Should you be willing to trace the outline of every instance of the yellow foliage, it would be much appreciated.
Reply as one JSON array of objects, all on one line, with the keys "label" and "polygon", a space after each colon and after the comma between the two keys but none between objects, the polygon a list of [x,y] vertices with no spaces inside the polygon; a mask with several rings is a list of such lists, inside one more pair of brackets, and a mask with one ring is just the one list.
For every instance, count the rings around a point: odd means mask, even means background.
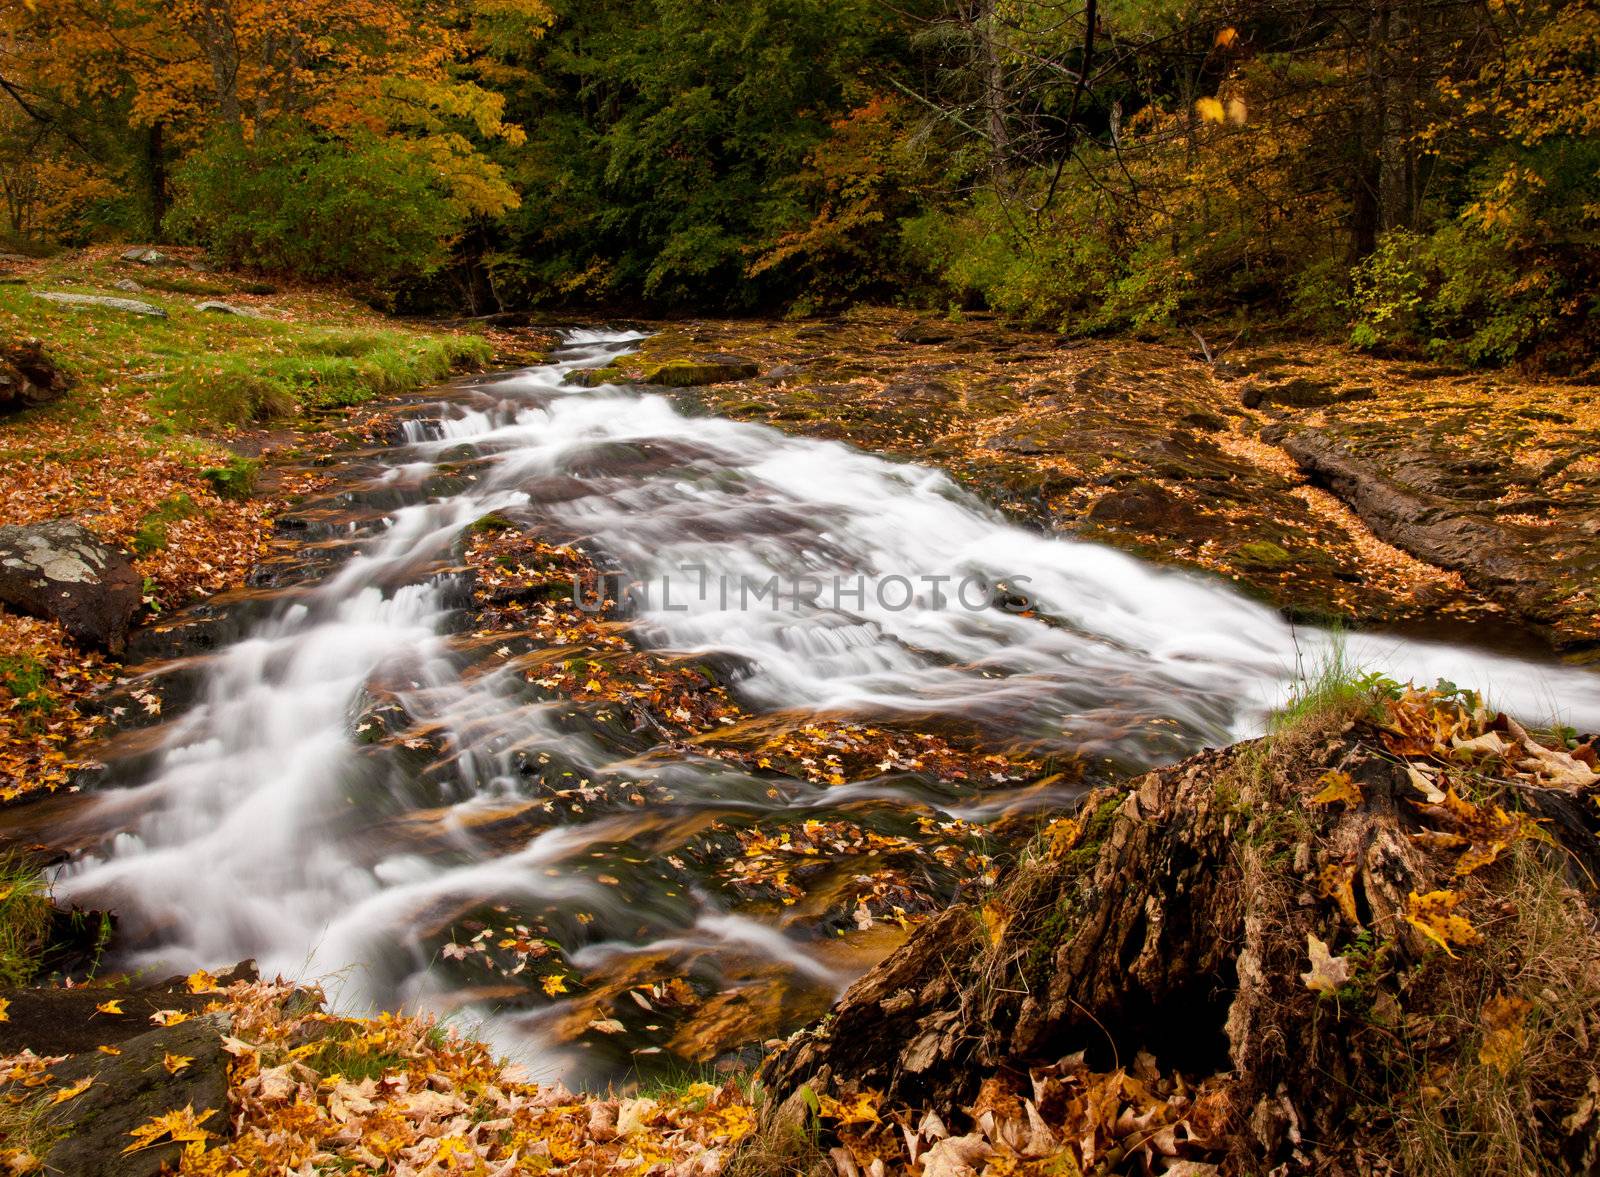
[{"label": "yellow foliage", "polygon": [[1409,893],[1406,920],[1424,936],[1440,946],[1451,957],[1456,956],[1449,945],[1468,946],[1481,942],[1481,936],[1464,917],[1453,914],[1462,897],[1455,891],[1436,890],[1420,896],[1414,891]]}]

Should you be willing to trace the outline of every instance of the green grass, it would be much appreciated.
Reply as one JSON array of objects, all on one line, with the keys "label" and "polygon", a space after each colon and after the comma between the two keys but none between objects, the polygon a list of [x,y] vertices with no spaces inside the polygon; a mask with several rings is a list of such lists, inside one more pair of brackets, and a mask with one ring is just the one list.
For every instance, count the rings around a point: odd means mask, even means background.
[{"label": "green grass", "polygon": [[[122,413],[130,399],[146,403],[152,418],[148,432],[156,449],[168,438],[289,418],[308,411],[352,405],[434,383],[464,368],[488,363],[493,347],[481,336],[391,326],[354,301],[327,292],[284,295],[262,308],[267,317],[259,319],[202,312],[194,309],[195,294],[227,296],[262,286],[223,275],[207,275],[205,281],[75,256],[54,260],[26,286],[0,286],[0,335],[34,335],[78,378],[79,388],[59,402],[32,412],[39,421],[71,419],[78,443],[72,456],[93,454],[95,420]],[[108,309],[64,307],[35,298],[36,290],[137,298],[165,309],[168,318],[158,319]],[[114,289],[115,280],[132,277],[147,289],[131,296]]]},{"label": "green grass", "polygon": [[38,971],[40,954],[44,948],[51,917],[51,905],[47,887],[41,875],[31,862],[13,852],[0,853],[0,987],[15,987],[27,984]]},{"label": "green grass", "polygon": [[192,517],[200,512],[200,508],[188,494],[179,492],[166,498],[153,510],[143,517],[133,540],[134,551],[142,555],[166,549],[168,545],[168,531],[171,523]]},{"label": "green grass", "polygon": [[1341,715],[1352,717],[1377,715],[1384,695],[1392,694],[1397,685],[1378,673],[1357,664],[1350,657],[1341,635],[1335,632],[1331,643],[1311,664],[1300,666],[1289,700],[1272,718],[1272,729],[1279,731],[1326,716]]},{"label": "green grass", "polygon": [[328,1038],[304,1058],[304,1063],[322,1076],[340,1075],[351,1082],[380,1078],[387,1072],[404,1068],[408,1060],[396,1053],[370,1050],[358,1039],[353,1040],[346,1035],[356,1032],[352,1028]]}]

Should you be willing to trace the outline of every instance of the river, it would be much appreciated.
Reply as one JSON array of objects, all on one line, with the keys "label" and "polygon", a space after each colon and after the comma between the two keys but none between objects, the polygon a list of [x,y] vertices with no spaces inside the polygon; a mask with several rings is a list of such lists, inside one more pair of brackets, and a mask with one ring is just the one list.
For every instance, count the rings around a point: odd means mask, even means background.
[{"label": "river", "polygon": [[[265,972],[321,979],[345,1008],[424,1007],[463,1017],[546,1071],[594,1079],[723,1050],[751,1026],[778,1033],[819,1009],[893,940],[850,949],[851,936],[796,919],[780,904],[740,904],[720,869],[741,844],[706,834],[763,821],[850,821],[896,837],[1068,800],[1083,784],[953,780],[897,765],[842,786],[783,780],[683,748],[645,750],[530,683],[509,658],[488,658],[464,617],[459,545],[467,528],[491,512],[601,553],[627,587],[629,639],[645,648],[715,657],[746,709],[961,726],[999,746],[1088,763],[1096,773],[1147,766],[1259,732],[1298,675],[1333,655],[1422,683],[1448,677],[1527,717],[1600,728],[1600,676],[1461,646],[1297,628],[1221,583],[1151,566],[1113,549],[1017,528],[935,470],[894,463],[844,446],[684,412],[670,399],[634,388],[565,384],[570,371],[606,365],[641,337],[627,332],[572,331],[550,364],[457,384],[406,422],[404,438],[355,472],[305,540],[326,554],[319,571],[256,602],[239,636],[199,660],[194,704],[163,717],[154,749],[112,764],[92,807],[103,836],[58,873],[63,898],[116,910],[124,928],[123,966],[178,971],[256,958]],[[554,767],[589,804],[535,805],[528,764]],[[697,1055],[674,1028],[714,1004],[722,1040]],[[378,704],[393,704],[428,741],[373,741]],[[559,960],[567,983],[533,984]],[[951,872],[932,872],[928,885],[948,897]]]}]

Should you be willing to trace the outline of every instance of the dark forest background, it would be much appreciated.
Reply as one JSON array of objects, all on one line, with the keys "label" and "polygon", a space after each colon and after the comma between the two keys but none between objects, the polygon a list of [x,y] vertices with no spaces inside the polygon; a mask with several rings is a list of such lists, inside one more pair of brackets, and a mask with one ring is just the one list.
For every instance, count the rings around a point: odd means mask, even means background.
[{"label": "dark forest background", "polygon": [[200,244],[220,262],[354,286],[393,309],[487,311],[568,303],[700,312],[825,313],[860,302],[910,303],[956,314],[982,309],[1068,333],[1193,331],[1222,342],[1246,324],[1479,366],[1516,362],[1579,375],[1600,355],[1600,7],[1542,0],[1180,3],[1175,0],[905,0],[175,0],[12,0],[0,22],[0,224],[13,250],[121,239]]}]

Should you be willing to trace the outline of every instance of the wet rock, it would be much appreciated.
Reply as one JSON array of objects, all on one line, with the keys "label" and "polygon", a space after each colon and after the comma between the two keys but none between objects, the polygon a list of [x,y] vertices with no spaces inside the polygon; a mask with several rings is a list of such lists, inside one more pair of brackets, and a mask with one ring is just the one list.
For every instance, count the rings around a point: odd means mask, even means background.
[{"label": "wet rock", "polygon": [[901,342],[922,345],[938,344],[947,342],[955,338],[955,332],[950,326],[931,320],[918,320],[896,332],[895,339]]},{"label": "wet rock", "polygon": [[1340,440],[1312,429],[1285,437],[1283,447],[1313,481],[1335,493],[1360,516],[1376,535],[1437,566],[1462,572],[1470,580],[1519,608],[1528,605],[1531,589],[1545,579],[1545,563],[1511,529],[1450,500],[1407,487],[1387,478]]},{"label": "wet rock", "polygon": [[1059,419],[1047,419],[1040,421],[1028,421],[994,435],[988,440],[988,446],[1003,452],[1027,456],[1055,455],[1069,452],[1075,447],[1071,435],[1072,423]]},{"label": "wet rock", "polygon": [[58,399],[71,387],[71,380],[45,353],[40,342],[35,339],[0,345],[0,413],[29,408]]},{"label": "wet rock", "polygon": [[1241,566],[1252,569],[1269,570],[1281,568],[1293,563],[1294,557],[1289,551],[1280,545],[1268,540],[1261,540],[1245,544],[1239,548],[1236,555],[1237,561]]},{"label": "wet rock", "polygon": [[947,384],[936,380],[913,380],[891,384],[884,388],[881,395],[887,399],[909,401],[929,401],[939,403],[948,403],[959,399],[959,394]]},{"label": "wet rock", "polygon": [[[133,1131],[158,1116],[188,1108],[204,1120],[201,1126],[218,1138],[232,1135],[228,1103],[228,1054],[222,1049],[222,1037],[231,1031],[231,1019],[220,1011],[124,1040],[117,1056],[89,1051],[52,1068],[58,1088],[66,1088],[91,1078],[88,1089],[44,1112],[46,1127],[62,1134],[44,1158],[47,1170],[82,1177],[153,1177],[177,1167],[183,1145],[172,1142],[125,1154]],[[169,1073],[164,1063],[169,1054],[192,1060],[175,1073]]]},{"label": "wet rock", "polygon": [[60,621],[75,641],[117,654],[124,650],[128,630],[141,605],[141,581],[127,554],[101,541],[76,522],[60,520],[35,525],[0,527],[0,602],[34,616]]},{"label": "wet rock", "polygon": [[643,376],[643,383],[675,387],[691,387],[725,383],[748,379],[759,374],[759,365],[747,358],[727,355],[713,355],[700,360],[676,360],[663,363]]},{"label": "wet rock", "polygon": [[592,388],[608,384],[626,383],[626,377],[620,368],[613,365],[599,368],[581,369],[569,373],[563,378],[562,383],[581,387]]},{"label": "wet rock", "polygon": [[1090,522],[1119,529],[1158,534],[1198,534],[1201,530],[1201,516],[1193,506],[1154,483],[1138,481],[1126,487],[1113,490],[1095,502],[1087,514]]},{"label": "wet rock", "polygon": [[224,314],[257,319],[265,318],[261,313],[253,308],[236,306],[222,301],[211,300],[194,304],[194,309],[207,313]]},{"label": "wet rock", "polygon": [[1227,422],[1218,415],[1201,410],[1184,413],[1179,419],[1182,423],[1206,432],[1221,432],[1227,428]]},{"label": "wet rock", "polygon": [[157,249],[148,247],[135,247],[124,251],[120,256],[120,261],[154,267],[171,266],[179,264],[176,260]]},{"label": "wet rock", "polygon": [[96,307],[122,311],[127,313],[151,317],[164,318],[168,317],[165,310],[152,304],[138,300],[103,296],[84,295],[59,292],[36,292],[35,297],[62,305],[81,307]]},{"label": "wet rock", "polygon": [[1240,403],[1251,409],[1272,405],[1288,408],[1313,408],[1359,400],[1373,399],[1375,393],[1371,387],[1341,389],[1336,384],[1302,377],[1297,377],[1275,382],[1260,380],[1250,380],[1239,389]]}]

